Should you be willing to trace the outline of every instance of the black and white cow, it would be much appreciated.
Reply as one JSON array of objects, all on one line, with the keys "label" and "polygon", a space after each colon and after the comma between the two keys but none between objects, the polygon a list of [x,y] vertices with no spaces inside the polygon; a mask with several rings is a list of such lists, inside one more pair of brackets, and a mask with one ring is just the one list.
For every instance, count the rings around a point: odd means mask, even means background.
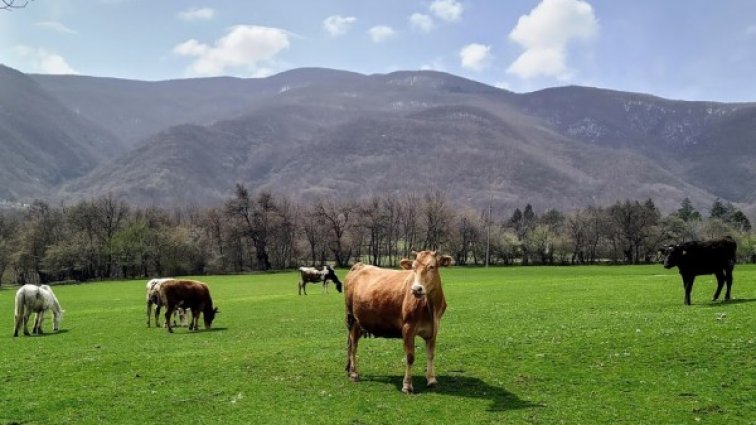
[{"label": "black and white cow", "polygon": [[665,254],[664,265],[666,269],[677,267],[682,278],[685,293],[684,304],[691,305],[691,293],[695,277],[699,275],[715,274],[718,284],[717,289],[713,297],[714,301],[718,299],[725,282],[727,286],[724,300],[729,300],[731,296],[731,289],[733,281],[733,273],[736,257],[737,244],[731,237],[704,241],[693,241],[665,247],[661,251]]},{"label": "black and white cow", "polygon": [[323,292],[327,293],[327,285],[329,280],[334,283],[338,292],[342,292],[342,284],[332,267],[328,265],[323,266],[309,267],[304,266],[299,268],[300,274],[300,280],[298,286],[300,296],[303,292],[306,296],[306,283],[323,283]]}]

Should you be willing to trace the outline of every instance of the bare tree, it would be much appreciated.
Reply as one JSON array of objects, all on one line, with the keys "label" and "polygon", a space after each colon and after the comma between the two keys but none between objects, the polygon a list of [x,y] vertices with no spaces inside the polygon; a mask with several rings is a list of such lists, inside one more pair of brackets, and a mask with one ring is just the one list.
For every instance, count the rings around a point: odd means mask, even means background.
[{"label": "bare tree", "polygon": [[318,203],[316,208],[323,221],[325,222],[328,229],[327,235],[328,247],[334,255],[335,262],[338,267],[346,267],[352,254],[351,247],[346,242],[347,233],[352,225],[352,221],[350,221],[354,208],[350,203],[346,202],[327,201]]},{"label": "bare tree", "polygon": [[275,201],[272,194],[268,192],[263,192],[258,195],[254,201],[250,197],[248,190],[243,185],[239,184],[236,187],[236,197],[226,203],[226,208],[227,214],[239,220],[244,229],[244,235],[252,241],[254,247],[256,259],[256,270],[270,270],[272,267],[268,252],[268,245],[273,217],[275,213]]},{"label": "bare tree", "polygon": [[381,200],[375,196],[358,204],[357,211],[359,214],[358,220],[359,226],[365,230],[368,240],[368,255],[370,258],[370,263],[377,266],[381,266],[382,249],[385,239],[387,239],[387,217],[383,210]]},{"label": "bare tree", "polygon": [[405,258],[409,258],[412,250],[415,249],[419,239],[419,219],[420,211],[419,209],[420,201],[419,197],[412,195],[408,195],[402,201],[399,213],[399,223],[401,239],[403,240],[404,246],[401,255]]},{"label": "bare tree", "polygon": [[95,203],[97,214],[95,218],[97,225],[97,230],[105,255],[105,266],[104,277],[112,277],[113,257],[113,240],[116,234],[125,222],[129,212],[129,207],[124,201],[116,199],[111,193],[96,200]]},{"label": "bare tree", "polygon": [[2,284],[2,278],[11,257],[13,242],[18,229],[18,223],[12,217],[7,217],[0,212],[0,284]]},{"label": "bare tree", "polygon": [[301,222],[301,228],[304,234],[310,252],[311,264],[315,265],[320,261],[321,263],[325,262],[326,252],[326,245],[324,241],[326,232],[326,226],[324,217],[320,213],[318,207],[314,206],[303,212]]},{"label": "bare tree", "polygon": [[26,7],[29,2],[34,0],[25,0],[21,2],[14,0],[0,0],[0,10],[6,10],[10,11],[14,9],[20,9]]},{"label": "bare tree", "polygon": [[449,234],[449,229],[453,216],[446,199],[441,192],[436,191],[432,194],[425,194],[422,205],[422,216],[425,227],[425,240],[423,248],[431,250],[437,250],[447,241]]},{"label": "bare tree", "polygon": [[388,258],[389,265],[393,267],[398,263],[400,232],[400,224],[402,207],[401,203],[397,197],[387,194],[382,200],[382,206],[385,215],[386,231],[386,247],[385,251]]}]

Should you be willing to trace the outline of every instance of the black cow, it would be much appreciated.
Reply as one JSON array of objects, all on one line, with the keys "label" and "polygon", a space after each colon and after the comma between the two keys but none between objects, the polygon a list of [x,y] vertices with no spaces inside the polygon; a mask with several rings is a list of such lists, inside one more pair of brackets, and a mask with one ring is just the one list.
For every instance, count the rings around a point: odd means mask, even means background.
[{"label": "black cow", "polygon": [[715,274],[719,286],[713,296],[713,302],[718,299],[724,284],[728,284],[724,300],[729,300],[731,296],[731,289],[733,281],[733,273],[736,257],[737,244],[731,237],[704,241],[695,241],[669,246],[662,250],[665,255],[664,266],[667,269],[677,266],[682,279],[685,292],[684,304],[691,305],[691,293],[695,277],[699,275]]}]

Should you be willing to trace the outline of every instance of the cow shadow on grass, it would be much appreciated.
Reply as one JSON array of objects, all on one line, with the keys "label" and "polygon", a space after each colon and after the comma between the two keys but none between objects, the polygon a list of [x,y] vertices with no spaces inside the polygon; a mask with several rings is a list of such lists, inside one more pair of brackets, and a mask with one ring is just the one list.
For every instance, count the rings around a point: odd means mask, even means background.
[{"label": "cow shadow on grass", "polygon": [[[174,334],[179,335],[190,335],[202,333],[214,332],[218,332],[227,330],[229,328],[223,327],[213,327],[209,329],[205,329],[203,328],[197,331],[191,330],[185,327],[174,327]],[[185,331],[178,331],[182,329]]]},{"label": "cow shadow on grass", "polygon": [[[45,331],[41,334],[32,334],[28,336],[36,338],[39,337],[46,337],[55,336],[60,334],[64,334],[70,332],[66,329],[60,329],[57,331]],[[21,334],[23,333],[19,332],[19,336],[23,335]]]},{"label": "cow shadow on grass", "polygon": [[[488,411],[503,411],[542,407],[542,405],[521,399],[515,394],[502,387],[491,385],[480,379],[472,377],[457,375],[441,375],[437,377],[440,384],[432,388],[425,387],[425,378],[416,376],[413,381],[415,394],[432,393],[458,397],[485,399],[491,402]],[[403,375],[391,376],[369,376],[361,375],[360,380],[393,384],[400,392],[403,385]]]},{"label": "cow shadow on grass", "polygon": [[756,302],[756,298],[738,298],[734,299],[720,301],[710,301],[707,303],[699,304],[703,307],[722,307],[730,305],[742,304],[747,303]]}]

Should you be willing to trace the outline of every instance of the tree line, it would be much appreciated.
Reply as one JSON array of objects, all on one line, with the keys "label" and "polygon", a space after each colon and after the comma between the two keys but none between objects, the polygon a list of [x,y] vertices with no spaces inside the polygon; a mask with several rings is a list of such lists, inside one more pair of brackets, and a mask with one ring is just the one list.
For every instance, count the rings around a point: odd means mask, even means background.
[{"label": "tree line", "polygon": [[756,243],[748,218],[731,204],[716,199],[707,217],[695,209],[687,198],[677,211],[663,216],[652,201],[625,200],[606,207],[588,207],[565,213],[553,208],[538,214],[529,204],[510,212],[474,209],[453,203],[442,193],[376,195],[359,200],[326,199],[313,202],[299,202],[268,192],[252,194],[242,185],[236,185],[235,195],[220,206],[184,208],[135,207],[110,195],[65,206],[36,201],[21,211],[0,211],[0,282],[31,283],[119,278],[236,273],[285,269],[306,265],[328,263],[344,268],[357,261],[393,268],[414,249],[440,250],[453,256],[457,265],[644,263],[656,261],[658,249],[666,244],[731,235],[739,242],[739,261],[756,261]]}]

